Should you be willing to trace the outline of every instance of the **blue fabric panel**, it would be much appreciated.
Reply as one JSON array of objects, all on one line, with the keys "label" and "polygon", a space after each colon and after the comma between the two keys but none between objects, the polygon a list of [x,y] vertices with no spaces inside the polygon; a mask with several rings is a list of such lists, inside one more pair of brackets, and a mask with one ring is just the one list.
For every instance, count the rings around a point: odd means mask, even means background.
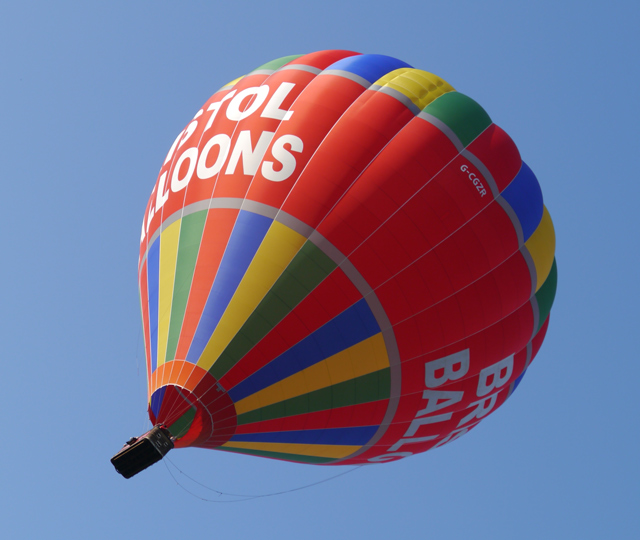
[{"label": "blue fabric panel", "polygon": [[324,429],[289,431],[234,435],[231,440],[237,442],[261,442],[303,444],[334,445],[364,445],[373,437],[379,426],[364,426],[359,427]]},{"label": "blue fabric panel", "polygon": [[255,255],[272,222],[272,219],[246,211],[241,211],[231,234],[217,274],[213,284],[187,356],[186,360],[196,364]]},{"label": "blue fabric panel", "polygon": [[162,387],[155,391],[152,396],[150,402],[151,409],[155,417],[157,418],[159,414],[166,389],[166,387]]},{"label": "blue fabric panel", "polygon": [[518,386],[522,380],[526,372],[526,370],[524,370],[518,378],[514,381],[512,391],[511,393],[513,393]]},{"label": "blue fabric panel", "polygon": [[240,383],[228,392],[229,396],[235,402],[246,397],[317,363],[378,333],[380,329],[366,301],[362,299],[281,355]]},{"label": "blue fabric panel", "polygon": [[159,262],[160,238],[159,236],[149,249],[147,260],[147,276],[148,298],[149,305],[148,308],[150,335],[151,357],[151,372],[155,371],[157,364],[158,319],[159,287]]},{"label": "blue fabric panel", "polygon": [[395,58],[387,56],[375,54],[364,54],[345,58],[336,62],[327,68],[327,70],[340,70],[355,74],[365,79],[371,83],[373,83],[388,73],[400,68],[412,68],[409,64]]},{"label": "blue fabric panel", "polygon": [[543,213],[543,199],[541,189],[537,180],[534,174],[528,166],[523,162],[520,171],[506,189],[502,192],[502,196],[510,205],[518,217],[524,234],[524,241],[526,242],[536,229],[541,221]]}]

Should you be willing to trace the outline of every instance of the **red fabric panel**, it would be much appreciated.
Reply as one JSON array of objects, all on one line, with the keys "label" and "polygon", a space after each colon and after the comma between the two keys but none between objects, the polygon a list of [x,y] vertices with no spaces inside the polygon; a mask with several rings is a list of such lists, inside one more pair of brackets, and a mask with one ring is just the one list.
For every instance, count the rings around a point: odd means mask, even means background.
[{"label": "red fabric panel", "polygon": [[313,159],[302,173],[282,209],[315,228],[378,153],[408,121],[413,118],[413,113],[397,100],[380,92],[365,91],[353,104],[337,122],[318,149]]},{"label": "red fabric panel", "polygon": [[210,290],[236,219],[238,214],[238,210],[226,209],[213,209],[208,212],[192,283],[176,353],[176,358],[185,359],[207,300]]},{"label": "red fabric panel", "polygon": [[355,287],[340,269],[336,269],[324,280],[269,333],[249,352],[221,378],[221,383],[228,391],[237,384],[316,330],[340,313],[359,300],[361,296]]},{"label": "red fabric panel", "polygon": [[[274,136],[274,142],[283,135],[294,134],[303,141],[303,151],[295,154],[296,166],[294,173],[282,182],[268,181],[259,171],[250,188],[246,198],[264,203],[276,208],[280,208],[309,161],[314,156],[319,146],[344,112],[365,90],[361,85],[348,79],[337,76],[328,75],[315,78],[302,92],[292,106],[293,114],[289,120],[281,123]],[[265,161],[275,161],[270,148],[265,155]]]},{"label": "red fabric panel", "polygon": [[387,400],[373,402],[308,413],[237,426],[236,434],[275,432],[299,430],[341,428],[378,425],[382,422],[387,408]]}]

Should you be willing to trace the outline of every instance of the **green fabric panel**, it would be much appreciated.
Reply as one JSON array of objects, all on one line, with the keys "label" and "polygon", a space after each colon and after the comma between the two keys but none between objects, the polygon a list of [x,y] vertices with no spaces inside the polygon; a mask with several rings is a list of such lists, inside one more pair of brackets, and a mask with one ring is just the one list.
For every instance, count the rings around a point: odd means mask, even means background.
[{"label": "green fabric panel", "polygon": [[[307,241],[296,255],[256,310],[263,317],[274,325],[281,321],[291,310],[336,268],[336,264],[316,246],[311,242]],[[278,312],[276,306],[283,306]]]},{"label": "green fabric panel", "polygon": [[242,414],[238,415],[237,420],[238,425],[242,425],[257,422],[342,407],[381,400],[390,398],[390,368],[384,369],[328,387],[318,390]]},{"label": "green fabric panel", "polygon": [[337,461],[336,458],[331,458],[311,456],[282,453],[254,450],[225,447],[219,447],[215,450],[220,450],[257,456],[265,457],[310,464],[324,464]]},{"label": "green fabric panel", "polygon": [[460,140],[464,147],[468,146],[480,133],[490,126],[492,122],[489,116],[481,106],[470,98],[458,92],[449,92],[439,97],[422,110],[427,113],[437,118],[446,124],[456,135]]},{"label": "green fabric panel", "polygon": [[554,262],[547,278],[535,295],[538,304],[539,314],[539,330],[546,320],[552,307],[555,297],[557,286],[557,270],[556,261],[554,257]]},{"label": "green fabric panel", "polygon": [[254,70],[252,71],[267,70],[276,70],[290,62],[304,55],[291,55],[276,59],[262,65]]},{"label": "green fabric panel", "polygon": [[167,361],[174,360],[178,341],[180,334],[190,290],[207,214],[206,209],[186,216],[182,219],[177,257],[175,280],[171,310],[171,315],[166,356]]},{"label": "green fabric panel", "polygon": [[211,372],[215,377],[220,377],[225,373],[252,348],[286,316],[337,267],[334,262],[311,242],[307,241],[293,259],[237,334],[232,340],[212,367]]},{"label": "green fabric panel", "polygon": [[188,430],[195,417],[196,412],[195,408],[191,408],[186,412],[181,417],[168,427],[169,430],[174,437],[179,437],[185,434]]}]

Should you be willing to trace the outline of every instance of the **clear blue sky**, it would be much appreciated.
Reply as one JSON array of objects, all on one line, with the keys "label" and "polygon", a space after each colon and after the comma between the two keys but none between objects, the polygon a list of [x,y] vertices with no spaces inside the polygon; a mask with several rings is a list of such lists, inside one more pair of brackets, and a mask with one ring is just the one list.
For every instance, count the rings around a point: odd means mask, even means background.
[{"label": "clear blue sky", "polygon": [[[0,6],[0,164],[2,251],[0,302],[2,444],[0,448],[0,529],[4,538],[112,539],[138,536],[170,538],[523,538],[640,538],[640,509],[638,302],[640,184],[638,178],[640,9],[637,2],[510,2],[497,0],[433,2],[293,2],[204,2],[129,1],[44,3],[25,0]],[[529,373],[509,402],[468,435],[442,448],[398,462],[360,468],[342,477],[302,491],[236,503],[205,502],[186,493],[174,480],[163,463],[126,482],[108,462],[126,439],[147,429],[146,391],[136,275],[140,225],[146,202],[165,154],[177,134],[212,93],[227,82],[274,58],[330,48],[387,54],[439,75],[480,103],[513,138],[537,176],[556,227],[559,285],[547,338]],[[226,493],[267,494],[317,482],[348,469],[297,465],[189,448],[169,454],[172,463],[207,486]],[[230,500],[195,485],[174,470],[179,483],[205,499]]]}]

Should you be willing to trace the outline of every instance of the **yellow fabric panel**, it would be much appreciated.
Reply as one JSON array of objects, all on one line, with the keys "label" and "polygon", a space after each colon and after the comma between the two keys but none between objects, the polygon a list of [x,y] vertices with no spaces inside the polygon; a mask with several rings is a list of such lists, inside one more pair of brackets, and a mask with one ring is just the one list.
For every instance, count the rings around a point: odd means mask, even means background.
[{"label": "yellow fabric panel", "polygon": [[535,265],[537,278],[536,292],[538,291],[548,276],[553,264],[555,251],[555,233],[552,221],[548,210],[544,206],[542,218],[537,228],[532,235],[527,241],[525,245],[531,255]]},{"label": "yellow fabric panel", "polygon": [[271,226],[225,311],[220,321],[203,352],[198,365],[208,371],[233,338],[238,332],[300,249],[306,240],[304,236],[277,222],[273,222]]},{"label": "yellow fabric panel", "polygon": [[165,362],[166,349],[168,337],[172,301],[174,288],[177,256],[181,219],[173,223],[162,232],[160,240],[159,279],[158,330],[158,357],[157,368]]},{"label": "yellow fabric panel", "polygon": [[245,77],[245,75],[242,76],[237,78],[224,85],[220,90],[234,86],[236,83]]},{"label": "yellow fabric panel", "polygon": [[444,94],[455,90],[448,82],[433,74],[425,71],[411,68],[402,68],[394,71],[387,74],[376,82],[377,85],[391,88],[398,91],[410,99],[421,110],[437,98]]},{"label": "yellow fabric panel", "polygon": [[298,396],[302,395],[383,369],[389,366],[389,361],[383,337],[380,333],[303,370],[235,403],[236,413],[241,414]]},{"label": "yellow fabric panel", "polygon": [[235,448],[270,452],[310,456],[332,458],[341,458],[346,457],[359,450],[362,446],[323,445],[282,443],[247,442],[226,442],[221,448]]}]

